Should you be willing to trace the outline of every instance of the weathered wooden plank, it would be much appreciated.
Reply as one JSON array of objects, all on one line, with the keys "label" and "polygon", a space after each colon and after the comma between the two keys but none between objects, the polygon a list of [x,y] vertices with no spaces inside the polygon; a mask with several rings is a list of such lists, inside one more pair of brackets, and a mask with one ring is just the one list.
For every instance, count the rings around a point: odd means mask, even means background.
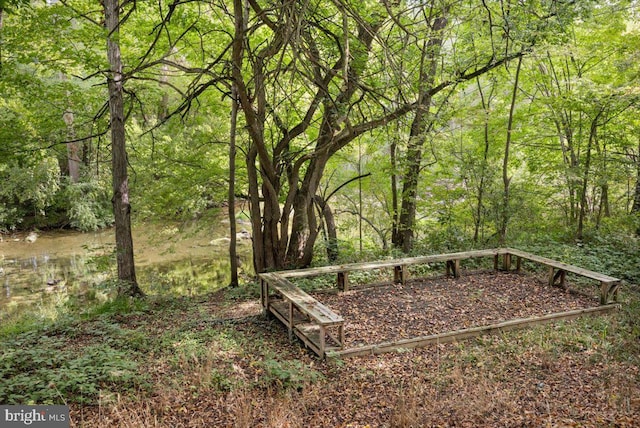
[{"label": "weathered wooden plank", "polygon": [[267,289],[270,288],[277,292],[295,305],[298,310],[313,318],[319,323],[323,325],[336,325],[344,322],[344,319],[329,308],[287,280],[279,277],[273,273],[265,273],[260,275],[262,279],[268,283]]},{"label": "weathered wooden plank", "polygon": [[511,268],[511,254],[509,253],[505,253],[503,256],[503,268],[505,271],[509,271]]},{"label": "weathered wooden plank", "polygon": [[291,300],[298,302],[313,302],[315,299],[289,281],[272,273],[261,274],[261,278],[265,279],[268,283],[270,287],[274,289],[284,296]]},{"label": "weathered wooden plank", "polygon": [[337,275],[337,281],[338,289],[342,291],[348,291],[349,287],[348,276],[348,271],[344,272],[338,272]]},{"label": "weathered wooden plank", "polygon": [[300,338],[305,344],[308,348],[312,349],[315,353],[321,357],[324,357],[324,354],[320,347],[320,331],[319,326],[314,324],[310,325],[300,325],[296,327],[295,332],[296,336]]},{"label": "weathered wooden plank", "polygon": [[[289,312],[289,305],[287,301],[272,301],[270,304],[270,309],[272,313],[276,311],[283,317],[291,319],[291,315]],[[292,318],[292,325],[294,326],[309,321],[309,317],[306,315],[298,311],[293,311]]]},{"label": "weathered wooden plank", "polygon": [[408,278],[408,272],[407,265],[398,265],[394,266],[394,283],[399,284],[405,284]]},{"label": "weathered wooden plank", "polygon": [[341,324],[345,321],[342,317],[334,312],[329,308],[320,302],[316,300],[313,304],[309,304],[305,303],[297,307],[303,310],[312,317],[320,324],[324,326],[328,326]]},{"label": "weathered wooden plank", "polygon": [[600,314],[620,309],[618,304],[610,304],[596,307],[549,314],[542,316],[511,320],[499,323],[437,334],[407,339],[338,350],[327,350],[327,357],[344,357],[368,355],[394,351],[401,349],[410,349],[424,347],[433,344],[447,343],[477,337],[481,335],[502,332],[542,324],[559,320],[567,320],[586,315]]},{"label": "weathered wooden plank", "polygon": [[472,258],[491,256],[501,254],[505,254],[506,250],[502,249],[487,249],[479,250],[424,256],[367,262],[356,263],[318,267],[313,268],[285,271],[273,272],[283,278],[297,278],[306,277],[350,271],[380,269],[398,266],[407,265],[424,264],[438,262],[445,262],[449,260],[460,260]]},{"label": "weathered wooden plank", "polygon": [[573,273],[599,281],[610,282],[616,282],[620,281],[619,279],[597,272],[571,265],[551,259],[511,248],[504,249],[513,255],[514,255],[552,267]]}]

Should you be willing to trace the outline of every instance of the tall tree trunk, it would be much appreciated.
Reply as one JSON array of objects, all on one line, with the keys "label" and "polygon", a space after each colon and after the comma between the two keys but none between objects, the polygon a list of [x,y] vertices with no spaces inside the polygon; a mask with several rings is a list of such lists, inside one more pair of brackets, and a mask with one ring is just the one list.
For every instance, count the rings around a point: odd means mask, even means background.
[{"label": "tall tree trunk", "polygon": [[74,124],[74,115],[71,110],[67,110],[63,115],[63,119],[67,127],[67,135],[70,141],[66,144],[67,150],[67,159],[68,173],[71,183],[78,183],[80,180],[80,166],[82,162],[79,155],[80,147],[79,143],[74,141],[76,138],[76,134]]},{"label": "tall tree trunk", "polygon": [[264,235],[262,229],[262,219],[260,199],[260,188],[258,182],[258,175],[256,165],[257,150],[255,149],[255,145],[251,145],[247,153],[246,158],[249,199],[249,205],[250,219],[252,226],[252,247],[254,272],[259,273],[265,271],[267,266],[265,250],[264,249]]},{"label": "tall tree trunk", "polygon": [[442,33],[448,23],[448,18],[444,15],[448,12],[444,9],[441,16],[435,17],[431,26],[432,33],[422,50],[422,54],[420,74],[420,88],[418,105],[411,127],[406,156],[407,165],[403,175],[403,186],[401,195],[402,199],[397,232],[393,234],[396,239],[393,243],[396,248],[400,248],[403,252],[408,253],[413,247],[419,177],[421,169],[423,146],[432,121],[429,112],[432,102],[432,89],[434,84],[439,62],[439,55],[443,42]]},{"label": "tall tree trunk", "polygon": [[597,216],[596,223],[596,229],[599,229],[603,217],[606,218],[610,217],[609,190],[608,182],[607,184],[606,182],[600,185],[600,198]]},{"label": "tall tree trunk", "polygon": [[337,261],[339,255],[338,248],[337,229],[335,221],[335,218],[327,200],[324,200],[320,195],[316,195],[314,201],[318,208],[320,217],[324,225],[323,229],[325,234],[325,246],[328,260],[332,263]]},{"label": "tall tree trunk", "polygon": [[[246,4],[244,0],[234,0],[234,37],[232,49],[232,65],[233,69],[232,74],[233,79],[231,96],[232,100],[230,131],[229,172],[229,188],[228,197],[229,209],[228,213],[230,222],[230,244],[229,248],[230,258],[231,280],[230,284],[233,288],[238,285],[237,233],[235,215],[235,179],[237,119],[240,100],[238,98],[238,82],[235,80],[241,78],[242,64],[247,17],[248,13]],[[254,268],[256,268],[255,257],[254,255]],[[254,181],[250,178],[250,184]],[[254,222],[253,216],[251,216],[252,222]],[[248,172],[251,176],[252,171]],[[257,202],[258,206],[259,211],[259,202]]]},{"label": "tall tree trunk", "polygon": [[3,44],[4,46],[2,30],[4,23],[4,10],[1,6],[0,9],[0,74],[2,73],[3,63]]},{"label": "tall tree trunk", "polygon": [[136,278],[130,216],[131,212],[129,189],[128,185],[127,158],[125,140],[125,122],[123,94],[124,77],[122,73],[122,65],[119,42],[119,17],[120,5],[118,0],[104,0],[105,25],[108,32],[107,41],[107,52],[110,69],[108,80],[111,137],[112,149],[112,173],[113,195],[112,200],[115,222],[117,267],[119,284],[118,294],[125,296],[142,296],[144,292],[139,288]]},{"label": "tall tree trunk", "polygon": [[599,112],[591,123],[589,136],[588,140],[587,151],[585,155],[585,162],[582,180],[579,211],[578,224],[576,234],[576,239],[582,240],[584,236],[584,225],[588,203],[587,196],[588,184],[590,172],[591,154],[597,131],[597,122],[600,116]]},{"label": "tall tree trunk", "polygon": [[635,158],[636,166],[636,181],[633,204],[631,210],[632,215],[636,215],[636,220],[638,225],[636,231],[636,235],[640,238],[640,142],[639,142],[637,154]]},{"label": "tall tree trunk", "polygon": [[511,178],[508,174],[508,167],[512,137],[514,113],[519,82],[519,78],[523,57],[521,56],[518,60],[515,76],[507,127],[507,131],[503,161],[502,174],[504,190],[503,199],[502,210],[498,234],[499,238],[499,243],[502,247],[506,242],[506,240],[509,218],[510,220],[510,184]]},{"label": "tall tree trunk", "polygon": [[602,161],[602,169],[600,172],[600,177],[598,181],[600,181],[600,198],[596,222],[596,229],[600,228],[602,217],[606,218],[610,217],[609,189],[607,171],[607,165],[608,161],[607,154],[607,147],[605,141],[601,151],[598,144],[595,144]]},{"label": "tall tree trunk", "polygon": [[397,162],[397,145],[396,136],[399,132],[393,136],[390,146],[390,160],[392,172],[390,179],[391,179],[392,214],[392,242],[399,242],[400,240],[398,235],[399,227],[398,185]]},{"label": "tall tree trunk", "polygon": [[483,201],[485,189],[485,177],[488,161],[488,155],[490,146],[489,135],[489,115],[491,99],[491,94],[493,91],[493,86],[486,99],[483,92],[479,77],[478,76],[477,83],[485,118],[483,126],[483,133],[484,147],[480,175],[480,181],[478,185],[477,205],[475,210],[474,229],[473,241],[477,244],[479,237],[479,230],[482,223],[482,215]]},{"label": "tall tree trunk", "polygon": [[229,257],[230,257],[230,271],[231,277],[230,286],[234,287],[238,286],[238,269],[237,246],[237,237],[235,207],[235,180],[236,140],[237,118],[238,107],[237,98],[237,89],[235,84],[233,84],[231,93],[232,107],[231,111],[230,132],[229,163],[229,179],[228,202],[228,211],[230,230]]},{"label": "tall tree trunk", "polygon": [[310,161],[308,168],[302,183],[296,194],[293,205],[294,216],[293,216],[290,240],[286,257],[286,261],[287,265],[299,267],[307,266],[311,263],[313,254],[313,247],[318,235],[319,231],[315,214],[313,211],[313,200],[317,191],[329,157],[328,153],[322,153]]},{"label": "tall tree trunk", "polygon": [[[71,183],[78,183],[80,180],[80,167],[82,163],[80,156],[82,152],[82,144],[76,140],[75,123],[75,118],[72,107],[72,103],[70,99],[67,99],[67,108],[63,114],[63,120],[67,128],[67,138],[69,142],[66,145],[66,157],[60,169],[62,174],[69,177]],[[66,82],[69,77],[60,71],[59,76],[60,81]],[[67,92],[67,96],[70,96],[69,92]]]}]

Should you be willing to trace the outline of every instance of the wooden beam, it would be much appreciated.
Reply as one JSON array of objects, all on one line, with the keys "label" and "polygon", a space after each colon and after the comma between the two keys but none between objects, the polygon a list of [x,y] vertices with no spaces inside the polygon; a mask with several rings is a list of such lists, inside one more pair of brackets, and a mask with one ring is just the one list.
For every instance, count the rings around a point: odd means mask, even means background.
[{"label": "wooden beam", "polygon": [[267,308],[267,305],[265,299],[265,294],[266,281],[262,278],[260,278],[260,300],[263,311]]},{"label": "wooden beam", "polygon": [[460,262],[459,258],[454,260],[447,260],[446,263],[446,275],[448,276],[453,275],[454,278],[459,278],[461,274],[460,273]]},{"label": "wooden beam", "polygon": [[549,286],[553,286],[555,281],[555,277],[554,276],[555,270],[553,266],[548,266],[548,279],[549,277],[548,284]]},{"label": "wooden beam", "polygon": [[610,282],[619,281],[619,279],[597,272],[575,266],[554,260],[515,249],[509,248],[504,250],[512,255],[516,255],[541,264],[559,269],[599,281],[605,281]]},{"label": "wooden beam", "polygon": [[407,266],[405,265],[396,265],[398,266],[394,266],[394,283],[404,285],[406,282],[408,274],[407,273]]},{"label": "wooden beam", "polygon": [[337,283],[338,289],[345,292],[348,291],[349,287],[348,278],[348,271],[342,271],[337,273]]},{"label": "wooden beam", "polygon": [[288,325],[289,340],[292,341],[293,337],[293,326],[294,322],[293,320],[294,314],[293,316],[294,307],[293,303],[290,299],[288,302]]},{"label": "wooden beam", "polygon": [[508,249],[486,249],[484,250],[476,250],[461,252],[413,257],[388,260],[382,260],[371,262],[365,262],[309,268],[305,269],[294,270],[273,272],[273,274],[283,278],[289,278],[308,277],[325,274],[331,274],[341,272],[388,268],[401,265],[412,265],[425,264],[439,262],[445,262],[448,260],[460,260],[472,258],[495,256],[505,254]]},{"label": "wooden beam", "polygon": [[511,256],[509,253],[505,253],[503,256],[503,270],[508,271],[510,271],[511,267]]},{"label": "wooden beam", "polygon": [[326,329],[323,325],[320,325],[319,342],[319,354],[321,358],[325,358]]},{"label": "wooden beam", "polygon": [[516,319],[490,325],[464,329],[437,334],[374,344],[340,350],[332,350],[327,353],[327,357],[347,357],[377,354],[405,349],[412,349],[435,344],[454,342],[476,337],[487,334],[499,333],[511,330],[562,320],[569,320],[582,316],[606,313],[619,310],[619,304],[610,304],[586,309],[581,309],[521,319]]}]

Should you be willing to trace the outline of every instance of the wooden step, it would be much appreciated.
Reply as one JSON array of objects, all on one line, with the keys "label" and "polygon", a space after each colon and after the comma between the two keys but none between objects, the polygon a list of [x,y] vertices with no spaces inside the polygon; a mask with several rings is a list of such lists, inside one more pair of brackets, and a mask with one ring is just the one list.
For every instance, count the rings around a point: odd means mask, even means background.
[{"label": "wooden step", "polygon": [[294,329],[294,333],[304,342],[306,346],[313,350],[315,353],[322,357],[323,357],[320,344],[320,326],[313,324],[299,324]]},{"label": "wooden step", "polygon": [[[320,327],[315,324],[300,324],[295,327],[295,330],[297,330],[296,335],[306,342],[305,338],[312,343],[318,349],[320,345]],[[325,339],[325,348],[342,348],[339,342],[332,335],[328,333]],[[300,336],[306,336],[304,338]]]},{"label": "wooden step", "polygon": [[[289,319],[289,303],[286,301],[273,301],[269,304],[271,312],[277,311],[279,315],[283,318],[287,320]],[[293,310],[293,326],[309,321],[309,318],[297,310]]]}]

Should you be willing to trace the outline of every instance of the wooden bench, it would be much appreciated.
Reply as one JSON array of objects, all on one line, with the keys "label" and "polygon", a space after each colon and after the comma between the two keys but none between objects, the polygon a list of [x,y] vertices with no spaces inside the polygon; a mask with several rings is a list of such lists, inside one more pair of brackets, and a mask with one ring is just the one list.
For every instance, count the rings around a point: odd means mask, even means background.
[{"label": "wooden bench", "polygon": [[[327,351],[342,349],[344,344],[344,319],[329,308],[281,276],[274,273],[263,273],[259,275],[261,280],[261,297],[263,308],[284,323],[288,330],[291,341],[294,334],[321,357],[325,356]],[[337,336],[333,333],[337,330]]]},{"label": "wooden bench", "polygon": [[358,271],[388,268],[393,268],[394,274],[394,283],[405,284],[408,278],[408,267],[414,265],[421,265],[439,262],[444,262],[447,275],[452,275],[456,278],[460,276],[460,261],[466,259],[482,257],[494,256],[496,269],[498,265],[498,257],[505,254],[505,249],[487,249],[462,252],[387,260],[327,266],[287,271],[274,272],[280,277],[285,278],[299,278],[315,276],[326,274],[337,274],[337,284],[339,289],[343,291],[348,291],[349,286],[348,277],[349,272]]},{"label": "wooden bench", "polygon": [[607,275],[585,269],[519,250],[510,248],[503,249],[508,256],[505,256],[505,268],[509,270],[511,256],[516,256],[516,271],[520,271],[521,267],[521,259],[527,259],[547,266],[549,270],[548,279],[549,286],[564,286],[565,282],[566,272],[570,272],[581,276],[595,280],[600,282],[600,303],[603,305],[613,302],[617,302],[618,298],[618,290],[622,280]]}]

